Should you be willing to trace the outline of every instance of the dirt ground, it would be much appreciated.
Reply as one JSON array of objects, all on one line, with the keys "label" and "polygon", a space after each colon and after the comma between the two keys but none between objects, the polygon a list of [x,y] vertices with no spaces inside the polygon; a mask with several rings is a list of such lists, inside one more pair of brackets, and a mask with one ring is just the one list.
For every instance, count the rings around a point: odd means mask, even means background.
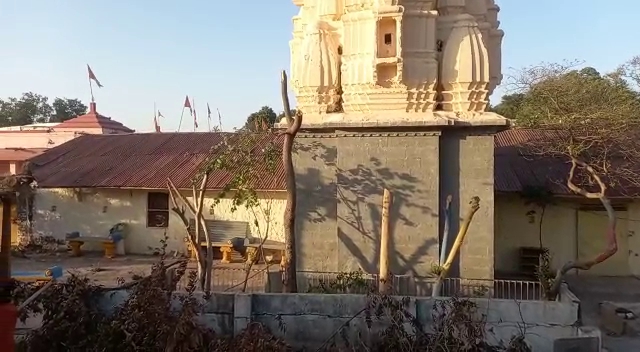
[{"label": "dirt ground", "polygon": [[98,284],[106,286],[116,286],[118,278],[124,278],[127,282],[133,279],[137,276],[144,276],[149,274],[152,264],[158,261],[159,257],[149,256],[132,256],[130,255],[108,259],[103,256],[99,253],[88,253],[81,257],[71,257],[65,253],[43,254],[33,254],[27,253],[27,258],[12,258],[12,271],[43,271],[53,266],[61,266],[66,275],[73,273],[80,275],[85,275],[93,280]]},{"label": "dirt ground", "polygon": [[[54,266],[61,266],[64,272],[63,279],[71,273],[88,277],[97,284],[108,287],[116,287],[120,277],[127,282],[138,279],[149,274],[153,264],[159,261],[159,256],[128,255],[111,259],[105,258],[101,253],[87,252],[83,257],[71,257],[66,252],[42,254],[34,253],[26,253],[27,258],[12,257],[12,271],[36,271],[43,272],[47,269]],[[212,280],[212,291],[217,292],[241,292],[246,274],[243,263],[222,264],[218,262],[214,264]],[[268,292],[266,274],[267,268],[263,265],[254,265],[250,274],[246,292]],[[41,317],[32,317],[24,323],[18,323],[17,328],[18,336],[31,329],[38,327],[41,323]],[[187,279],[186,274],[179,285],[179,289],[186,285]],[[196,270],[196,263],[190,262],[187,270]],[[165,262],[169,263],[182,258],[167,258]],[[277,270],[277,264],[272,270]]]},{"label": "dirt ground", "polygon": [[[116,286],[119,278],[129,281],[148,275],[153,264],[161,259],[157,256],[128,255],[109,259],[104,257],[101,253],[93,252],[87,252],[81,257],[71,257],[65,252],[59,253],[26,253],[27,258],[12,257],[12,271],[43,271],[53,266],[61,266],[66,276],[72,273],[90,278],[97,284],[105,286]],[[245,275],[244,263],[235,263],[225,264],[216,261],[213,266],[214,274],[212,279],[213,285],[213,290],[217,292],[228,291],[235,291],[235,285],[244,281]],[[253,265],[250,277],[250,286],[261,286],[259,287],[250,287],[249,290],[253,292],[263,292],[265,288],[260,280],[266,271],[265,265]],[[187,270],[197,270],[196,265],[193,261],[187,265]],[[171,263],[182,258],[167,257],[166,263]],[[278,265],[272,265],[270,271],[278,270]]]}]

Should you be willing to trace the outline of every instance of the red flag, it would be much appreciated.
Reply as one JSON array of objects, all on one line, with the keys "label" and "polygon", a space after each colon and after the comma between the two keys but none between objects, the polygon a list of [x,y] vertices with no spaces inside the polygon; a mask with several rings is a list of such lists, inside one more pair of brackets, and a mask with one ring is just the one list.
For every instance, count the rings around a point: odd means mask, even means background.
[{"label": "red flag", "polygon": [[193,115],[193,110],[191,104],[190,100],[189,102],[188,94],[185,99],[184,106],[182,107],[190,109],[189,110],[191,115]]},{"label": "red flag", "polygon": [[92,80],[97,84],[99,88],[100,88],[104,87],[102,85],[96,77],[89,65],[87,63],[88,75],[90,80]]},{"label": "red flag", "polygon": [[194,120],[194,130],[198,128],[197,115],[195,108],[195,100],[196,99],[192,98],[192,105],[193,107],[192,112]]}]

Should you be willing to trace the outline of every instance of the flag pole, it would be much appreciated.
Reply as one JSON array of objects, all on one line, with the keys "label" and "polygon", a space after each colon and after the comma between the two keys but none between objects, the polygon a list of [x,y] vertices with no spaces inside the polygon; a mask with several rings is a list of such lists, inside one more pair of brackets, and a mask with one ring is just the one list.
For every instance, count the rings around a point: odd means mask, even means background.
[{"label": "flag pole", "polygon": [[93,91],[92,86],[92,82],[91,78],[89,78],[89,82],[91,98],[91,102],[94,103],[95,103]]},{"label": "flag pole", "polygon": [[192,104],[191,102],[193,113],[192,112],[193,118],[193,131],[196,132],[197,130],[197,114],[195,110],[195,100],[193,96],[192,97]]},{"label": "flag pole", "polygon": [[154,120],[154,131],[158,132],[157,131],[157,127],[158,125],[157,114],[156,103],[154,100],[154,114],[153,112]]},{"label": "flag pole", "polygon": [[221,133],[222,129],[221,114],[219,110],[219,108],[216,108],[218,115],[218,123],[220,131]]},{"label": "flag pole", "polygon": [[177,131],[178,132],[180,132],[181,126],[183,120],[184,110],[185,112],[185,108],[184,105],[180,116],[179,125]]}]

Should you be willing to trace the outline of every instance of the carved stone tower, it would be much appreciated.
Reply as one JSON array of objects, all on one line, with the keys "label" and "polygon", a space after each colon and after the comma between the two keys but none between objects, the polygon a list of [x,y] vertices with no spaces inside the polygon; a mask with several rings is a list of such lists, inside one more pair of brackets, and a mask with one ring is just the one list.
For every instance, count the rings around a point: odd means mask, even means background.
[{"label": "carved stone tower", "polygon": [[501,81],[501,44],[504,33],[499,29],[498,6],[492,0],[293,0],[301,8],[293,20],[293,38],[291,42],[291,84],[300,110],[304,113],[302,132],[298,137],[296,165],[300,196],[297,224],[300,270],[346,271],[360,268],[375,273],[379,248],[379,211],[383,187],[394,192],[395,208],[392,212],[392,272],[400,274],[425,275],[437,261],[442,223],[439,214],[447,194],[454,197],[454,219],[461,217],[471,196],[481,196],[481,208],[469,233],[469,243],[462,248],[458,270],[462,277],[480,279],[493,278],[493,133],[509,124],[503,117],[486,111],[490,94]]}]

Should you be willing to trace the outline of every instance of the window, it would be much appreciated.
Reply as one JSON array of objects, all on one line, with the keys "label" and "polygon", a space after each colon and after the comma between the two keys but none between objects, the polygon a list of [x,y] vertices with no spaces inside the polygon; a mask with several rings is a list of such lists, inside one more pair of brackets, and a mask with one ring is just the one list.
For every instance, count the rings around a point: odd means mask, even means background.
[{"label": "window", "polygon": [[169,221],[169,196],[167,193],[155,192],[149,192],[148,195],[147,218],[147,227],[162,228],[168,227]]},{"label": "window", "polygon": [[392,43],[392,34],[388,33],[387,32],[384,36],[384,41],[385,45],[391,45]]}]

